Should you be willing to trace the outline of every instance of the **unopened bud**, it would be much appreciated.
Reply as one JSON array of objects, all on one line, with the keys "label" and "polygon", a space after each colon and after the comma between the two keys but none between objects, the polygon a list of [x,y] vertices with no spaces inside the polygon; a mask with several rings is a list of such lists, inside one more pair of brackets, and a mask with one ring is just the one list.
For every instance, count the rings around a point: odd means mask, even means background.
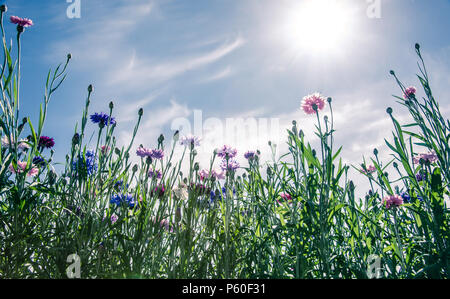
[{"label": "unopened bud", "polygon": [[79,143],[80,139],[80,137],[78,133],[75,133],[72,139],[72,141],[73,145],[77,145]]}]

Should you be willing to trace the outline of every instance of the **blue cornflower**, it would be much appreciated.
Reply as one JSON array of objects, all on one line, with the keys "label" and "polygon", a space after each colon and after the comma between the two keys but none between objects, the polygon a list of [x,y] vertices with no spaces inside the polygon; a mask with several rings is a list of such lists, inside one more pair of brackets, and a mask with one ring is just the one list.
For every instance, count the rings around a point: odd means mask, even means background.
[{"label": "blue cornflower", "polygon": [[129,208],[134,208],[136,204],[136,202],[133,196],[129,194],[115,194],[111,196],[110,204],[115,204],[118,206],[124,204],[128,205]]},{"label": "blue cornflower", "polygon": [[406,192],[401,193],[400,195],[404,201],[404,202],[409,203],[411,200],[411,196]]},{"label": "blue cornflower", "polygon": [[37,156],[33,158],[33,162],[32,163],[37,166],[39,167],[43,166],[47,164],[46,160],[39,156]]},{"label": "blue cornflower", "polygon": [[107,125],[108,127],[111,123],[112,125],[116,124],[115,118],[114,117],[110,117],[109,115],[102,112],[100,113],[94,113],[94,114],[90,116],[91,121],[96,124],[98,124],[101,126]]},{"label": "blue cornflower", "polygon": [[96,157],[94,152],[89,150],[83,155],[81,152],[77,160],[73,162],[73,168],[77,174],[84,176],[90,176],[97,171],[98,166],[96,162]]},{"label": "blue cornflower", "polygon": [[[117,191],[122,191],[124,188],[124,181],[122,180],[118,180],[114,185],[114,189]],[[128,187],[128,184],[126,184],[125,187]]]}]

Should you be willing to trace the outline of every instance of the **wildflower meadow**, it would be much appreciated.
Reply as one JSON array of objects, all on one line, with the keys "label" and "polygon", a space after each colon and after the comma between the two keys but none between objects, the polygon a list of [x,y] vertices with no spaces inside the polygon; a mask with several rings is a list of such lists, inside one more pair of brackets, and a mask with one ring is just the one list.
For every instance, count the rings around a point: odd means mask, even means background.
[{"label": "wildflower meadow", "polygon": [[[134,139],[147,113],[137,106],[135,128],[127,145],[118,145],[115,129],[119,121],[115,116],[115,105],[111,102],[105,111],[91,111],[90,107],[94,86],[87,86],[85,93],[85,106],[79,121],[75,123],[71,144],[64,161],[55,161],[53,148],[59,141],[46,134],[46,128],[55,124],[46,122],[48,108],[54,95],[62,84],[70,84],[66,79],[72,58],[70,54],[55,68],[49,71],[44,83],[45,93],[35,122],[21,112],[21,76],[21,46],[33,29],[33,21],[10,13],[6,5],[2,5],[0,23],[2,34],[1,86],[0,217],[0,278],[25,278],[54,279],[77,278],[266,279],[356,279],[379,278],[401,279],[420,278],[444,279],[450,276],[450,255],[448,198],[450,194],[450,121],[441,114],[438,99],[434,97],[420,45],[415,45],[418,63],[417,88],[405,83],[391,70],[391,77],[400,87],[391,107],[386,107],[386,116],[392,120],[391,132],[386,132],[385,141],[391,155],[389,160],[382,161],[377,149],[367,153],[365,160],[356,165],[346,165],[340,155],[347,149],[335,143],[334,111],[341,109],[334,99],[316,92],[306,95],[295,108],[316,123],[315,131],[306,131],[294,120],[285,142],[289,149],[279,157],[265,162],[261,157],[262,151],[271,151],[271,146],[239,152],[233,144],[217,144],[217,149],[210,154],[210,165],[199,165],[197,149],[202,143],[202,138],[177,132],[140,144]],[[365,179],[371,186],[370,191],[357,192],[358,186],[350,178],[350,171]],[[409,111],[408,122],[399,123],[395,108],[401,106]],[[14,32],[16,38],[9,44],[5,31]],[[305,139],[307,135],[319,144],[315,148]],[[96,130],[93,139],[86,135],[87,129]],[[174,158],[174,151],[181,149],[181,158]],[[245,163],[240,163],[237,157],[245,157]],[[57,162],[63,165],[61,169],[55,167]]]}]

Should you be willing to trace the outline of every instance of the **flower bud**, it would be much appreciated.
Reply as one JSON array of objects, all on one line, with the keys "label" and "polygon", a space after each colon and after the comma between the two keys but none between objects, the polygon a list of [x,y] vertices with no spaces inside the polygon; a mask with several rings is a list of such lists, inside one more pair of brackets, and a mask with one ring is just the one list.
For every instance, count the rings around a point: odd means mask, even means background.
[{"label": "flower bud", "polygon": [[75,133],[72,139],[72,141],[73,145],[77,145],[79,143],[80,139],[80,137],[78,133]]},{"label": "flower bud", "polygon": [[350,190],[354,191],[355,190],[355,186],[353,182],[354,181],[350,181],[349,186]]},{"label": "flower bud", "polygon": [[420,49],[420,45],[421,44],[417,43],[415,45],[416,50],[419,51]]},{"label": "flower bud", "polygon": [[112,110],[114,107],[114,103],[111,101],[109,104],[109,108]]},{"label": "flower bud", "polygon": [[393,111],[394,110],[390,107],[388,107],[386,111],[387,113],[391,115]]},{"label": "flower bud", "polygon": [[94,89],[92,84],[88,86],[88,92],[91,93],[92,93]]},{"label": "flower bud", "polygon": [[161,134],[158,139],[158,144],[161,145],[163,144],[165,138],[163,134]]},{"label": "flower bud", "polygon": [[4,4],[0,6],[0,12],[5,13],[3,12],[7,12],[7,6]]},{"label": "flower bud", "polygon": [[138,112],[138,115],[141,116],[143,115],[143,108],[140,108]]},{"label": "flower bud", "polygon": [[68,62],[71,58],[72,60],[72,55],[70,52],[67,56],[67,60]]},{"label": "flower bud", "polygon": [[132,170],[134,173],[138,171],[138,165],[136,164],[135,163],[132,169]]},{"label": "flower bud", "polygon": [[392,69],[390,72],[391,75],[395,76],[395,73]]},{"label": "flower bud", "polygon": [[378,151],[376,148],[373,150],[374,155],[377,156],[379,152]]},{"label": "flower bud", "polygon": [[173,136],[173,140],[175,143],[178,142],[179,138],[179,133],[180,133],[178,129],[174,134]]},{"label": "flower bud", "polygon": [[328,103],[331,103],[332,102],[332,98],[330,97],[327,98]]}]

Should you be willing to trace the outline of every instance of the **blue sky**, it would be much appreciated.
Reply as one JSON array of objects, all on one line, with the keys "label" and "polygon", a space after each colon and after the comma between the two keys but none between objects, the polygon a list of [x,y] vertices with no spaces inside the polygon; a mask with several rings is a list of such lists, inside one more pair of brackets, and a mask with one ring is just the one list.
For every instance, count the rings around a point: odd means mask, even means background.
[{"label": "blue sky", "polygon": [[[313,136],[314,119],[305,115],[299,108],[302,97],[317,91],[332,98],[336,117],[336,143],[344,145],[343,155],[346,161],[359,164],[363,155],[370,155],[374,147],[385,148],[383,139],[390,135],[391,123],[385,112],[387,106],[393,106],[397,117],[408,121],[391,95],[400,93],[388,71],[393,68],[407,85],[419,85],[414,76],[417,71],[414,43],[421,43],[431,77],[432,87],[444,113],[448,118],[450,103],[446,90],[450,82],[450,54],[449,21],[450,0],[381,0],[381,18],[368,18],[367,13],[368,3],[364,0],[344,0],[346,9],[352,11],[346,17],[350,23],[345,29],[345,39],[323,51],[316,51],[302,44],[302,39],[286,30],[296,25],[285,23],[302,1],[296,0],[81,0],[81,19],[69,19],[65,13],[69,4],[64,0],[49,0],[43,1],[15,0],[6,2],[9,14],[33,19],[35,25],[27,30],[23,37],[23,63],[22,100],[23,112],[36,119],[42,99],[47,71],[66,59],[67,52],[73,55],[68,78],[51,102],[44,134],[56,138],[56,160],[62,162],[69,147],[76,122],[80,120],[88,85],[93,84],[95,88],[90,112],[107,111],[109,102],[114,101],[116,109],[118,142],[124,144],[129,140],[139,107],[144,107],[144,120],[135,145],[154,146],[160,133],[170,136],[173,120],[181,116],[193,121],[194,110],[201,110],[203,118],[277,118],[282,132],[294,118],[309,136]],[[239,150],[253,149],[252,138],[236,141]],[[204,134],[204,140],[219,135],[213,130]],[[9,34],[14,33],[13,25],[7,24]],[[269,147],[259,149],[269,153]],[[207,162],[209,154],[202,157]],[[283,139],[279,146],[283,151]]]}]

